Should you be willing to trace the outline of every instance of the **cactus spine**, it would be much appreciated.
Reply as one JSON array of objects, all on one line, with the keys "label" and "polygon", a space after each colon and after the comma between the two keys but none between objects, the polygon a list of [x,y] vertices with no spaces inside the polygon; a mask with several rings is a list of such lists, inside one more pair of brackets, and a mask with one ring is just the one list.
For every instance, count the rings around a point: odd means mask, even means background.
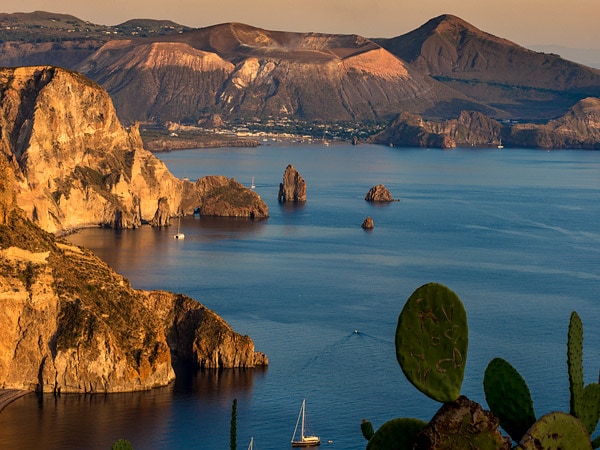
[{"label": "cactus spine", "polygon": [[460,394],[466,362],[468,343],[468,328],[466,312],[462,303],[456,294],[445,286],[435,283],[428,283],[415,290],[406,303],[399,316],[395,339],[397,359],[405,375],[414,386],[432,399],[442,402],[448,402],[456,400]]}]

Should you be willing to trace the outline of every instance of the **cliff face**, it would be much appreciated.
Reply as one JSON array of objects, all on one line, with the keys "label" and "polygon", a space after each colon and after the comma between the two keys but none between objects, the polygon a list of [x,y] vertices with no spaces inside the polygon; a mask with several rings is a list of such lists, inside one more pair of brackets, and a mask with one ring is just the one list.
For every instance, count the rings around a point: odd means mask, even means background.
[{"label": "cliff face", "polygon": [[167,384],[174,379],[173,357],[200,368],[252,367],[269,363],[264,354],[256,353],[251,338],[236,333],[213,312],[189,298],[162,292],[145,292],[132,289],[128,282],[87,250],[59,241],[30,222],[16,206],[11,184],[12,170],[5,161],[0,161],[0,251],[0,387],[51,392],[112,392],[142,390]]},{"label": "cliff face", "polygon": [[101,225],[120,227],[136,227],[153,217],[160,197],[167,197],[174,213],[182,200],[184,184],[169,173],[165,165],[144,149],[136,126],[127,131],[118,120],[108,94],[98,86],[76,73],[52,67],[25,67],[0,70],[0,126],[2,133],[0,144],[1,151],[12,161],[17,172],[18,191],[17,198],[19,204],[31,219],[45,229],[53,232],[82,226]]},{"label": "cliff face", "polygon": [[480,113],[463,111],[457,119],[441,121],[426,121],[420,116],[404,112],[384,130],[371,139],[374,143],[398,146],[453,148],[457,146],[494,146],[502,143],[506,146],[542,148],[567,148],[600,149],[600,98],[587,98],[574,105],[564,116],[544,124],[521,124],[505,125]]},{"label": "cliff face", "polygon": [[11,162],[16,174],[18,204],[30,219],[48,231],[55,232],[86,226],[106,226],[118,228],[132,228],[151,221],[156,215],[160,199],[163,216],[165,207],[170,217],[179,213],[190,214],[201,205],[204,191],[199,191],[193,183],[175,178],[161,161],[143,148],[137,125],[126,130],[118,120],[110,97],[101,87],[79,74],[53,67],[0,68],[0,153]]}]

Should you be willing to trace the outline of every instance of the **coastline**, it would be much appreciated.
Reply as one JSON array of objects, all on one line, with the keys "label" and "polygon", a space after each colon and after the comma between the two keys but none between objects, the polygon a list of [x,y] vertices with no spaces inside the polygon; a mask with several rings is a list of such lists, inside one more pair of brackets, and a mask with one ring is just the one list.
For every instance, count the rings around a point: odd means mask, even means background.
[{"label": "coastline", "polygon": [[0,389],[0,413],[11,403],[19,398],[34,392],[32,391],[12,389]]}]

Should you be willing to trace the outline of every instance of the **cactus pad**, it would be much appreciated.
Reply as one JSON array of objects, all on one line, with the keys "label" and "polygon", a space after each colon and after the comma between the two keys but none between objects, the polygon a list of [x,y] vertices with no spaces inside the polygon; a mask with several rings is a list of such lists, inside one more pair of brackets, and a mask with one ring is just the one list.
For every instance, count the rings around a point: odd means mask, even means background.
[{"label": "cactus pad", "polygon": [[371,439],[372,438],[374,434],[374,430],[373,426],[371,422],[365,419],[363,419],[361,423],[361,431],[363,435],[367,441]]},{"label": "cactus pad", "polygon": [[575,311],[571,313],[568,331],[567,346],[567,361],[570,392],[570,413],[576,417],[580,417],[583,413],[582,409],[583,405],[582,402],[584,385],[583,366],[583,328],[582,321]]},{"label": "cactus pad", "polygon": [[395,339],[397,360],[409,381],[419,390],[436,401],[447,402],[456,400],[460,394],[466,362],[468,343],[468,328],[466,312],[462,303],[456,294],[445,286],[435,283],[430,283],[417,288],[409,298],[399,316]]},{"label": "cactus pad", "polygon": [[517,370],[512,367],[508,362],[500,358],[495,358],[488,365],[485,371],[483,384],[486,400],[490,409],[499,419],[501,425],[514,441],[519,441],[536,420],[533,404],[528,386]]},{"label": "cactus pad", "polygon": [[590,435],[594,433],[600,419],[600,384],[596,383],[592,383],[585,386],[583,393],[582,404],[582,414],[579,418],[582,422]]},{"label": "cactus pad", "polygon": [[549,450],[571,449],[576,450],[583,450],[592,449],[592,445],[590,441],[590,437],[583,425],[575,416],[561,412],[553,412],[543,416],[536,422],[532,426],[527,432],[515,450],[536,450],[540,449]]},{"label": "cactus pad", "polygon": [[396,418],[387,422],[380,427],[369,441],[366,448],[368,450],[387,450],[391,449],[400,450],[412,450],[417,434],[428,424],[418,419],[410,418]]}]

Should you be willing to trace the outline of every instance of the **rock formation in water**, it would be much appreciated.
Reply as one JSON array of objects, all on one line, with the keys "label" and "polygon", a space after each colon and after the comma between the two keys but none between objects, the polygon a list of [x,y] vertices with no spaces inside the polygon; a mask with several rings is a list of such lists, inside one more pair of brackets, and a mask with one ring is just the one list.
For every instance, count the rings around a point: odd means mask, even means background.
[{"label": "rock formation in water", "polygon": [[246,188],[234,179],[227,179],[222,176],[221,184],[207,191],[203,198],[201,213],[204,216],[216,216],[243,217],[252,219],[268,217],[268,208],[257,193]]},{"label": "rock formation in water", "polygon": [[295,169],[293,165],[289,164],[286,168],[283,175],[283,182],[280,184],[278,196],[278,201],[283,202],[306,202],[306,184],[300,173]]},{"label": "rock formation in water", "polygon": [[364,200],[371,202],[391,202],[395,200],[392,197],[391,192],[382,184],[372,186],[366,195]]},{"label": "rock formation in water", "polygon": [[175,377],[173,362],[177,361],[204,368],[252,367],[269,363],[265,355],[254,351],[252,340],[236,333],[216,314],[190,298],[161,291],[151,292],[133,289],[126,279],[117,274],[90,251],[61,241],[33,224],[18,207],[15,189],[19,188],[13,169],[5,160],[0,159],[0,389],[19,389],[49,392],[115,392],[143,390],[170,383]]},{"label": "rock formation in water", "polygon": [[374,227],[374,222],[371,216],[367,216],[364,220],[361,226],[364,229],[373,229]]},{"label": "rock formation in water", "polygon": [[578,102],[563,116],[544,124],[522,123],[501,123],[479,112],[463,111],[458,118],[441,121],[427,121],[417,115],[403,112],[385,129],[371,138],[371,142],[399,147],[411,147],[454,148],[458,146],[498,146],[501,142],[504,146],[536,148],[567,148],[600,149],[600,98],[587,98]]},{"label": "rock formation in water", "polygon": [[[57,232],[88,226],[106,226],[118,228],[133,228],[148,222],[165,225],[165,216],[173,216],[178,213],[191,214],[200,207],[205,193],[196,184],[175,178],[162,162],[143,148],[137,125],[126,130],[118,120],[111,99],[102,88],[79,74],[55,67],[0,68],[0,156],[10,161],[18,183],[17,198],[18,204],[32,221],[48,231]],[[158,208],[168,205],[168,211]]]}]

